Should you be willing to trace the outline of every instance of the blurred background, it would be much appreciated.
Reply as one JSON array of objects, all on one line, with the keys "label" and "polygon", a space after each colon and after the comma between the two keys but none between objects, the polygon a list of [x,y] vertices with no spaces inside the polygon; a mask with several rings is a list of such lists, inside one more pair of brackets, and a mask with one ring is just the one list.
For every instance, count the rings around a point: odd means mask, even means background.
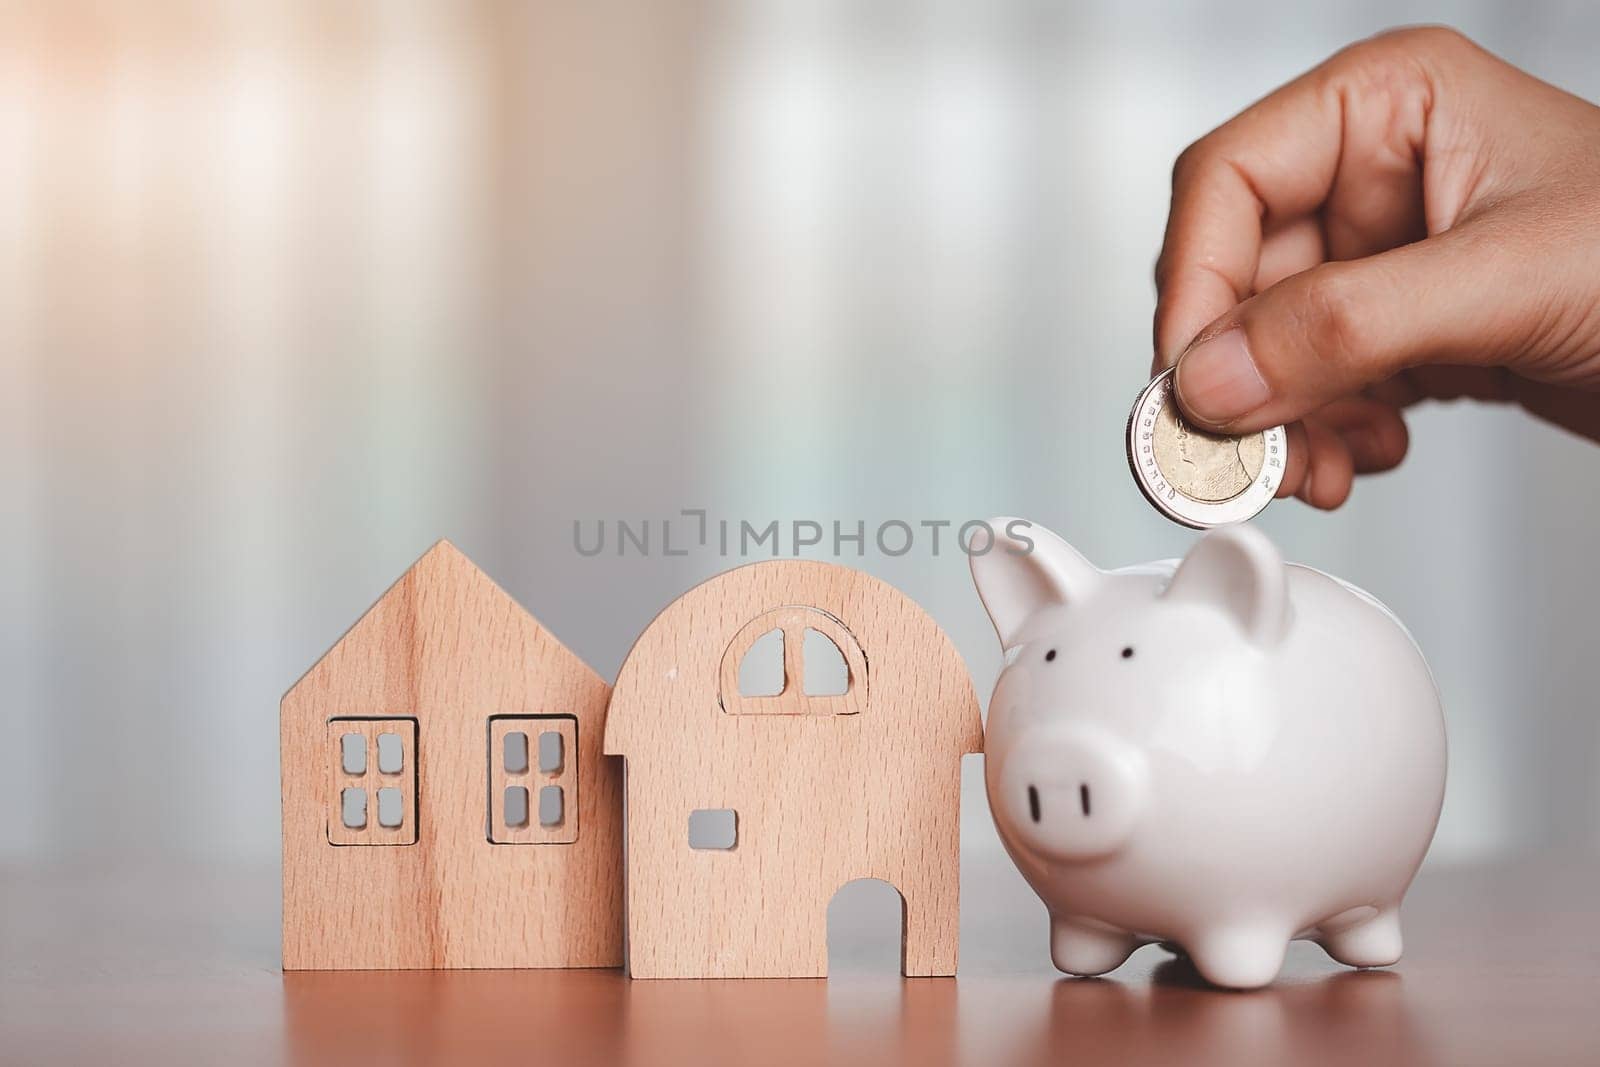
[{"label": "blurred background", "polygon": [[[0,859],[23,864],[110,859],[273,864],[278,854],[278,698],[435,539],[448,536],[608,680],[655,611],[735,558],[576,552],[573,523],[660,521],[702,507],[713,521],[867,523],[863,566],[918,598],[956,639],[985,701],[1001,658],[959,553],[885,555],[870,538],[878,524],[1023,514],[1060,532],[1103,566],[1183,553],[1194,536],[1156,516],[1129,480],[1121,433],[1150,358],[1151,280],[1175,154],[1238,109],[1350,41],[1403,21],[1447,21],[1548,81],[1600,99],[1600,7],[1573,2],[973,3],[382,3],[4,4],[0,16]],[[1512,413],[1460,405],[1416,412],[1411,459],[1330,516],[1280,501],[1260,521],[1289,555],[1368,587],[1406,619],[1437,672],[1452,734],[1449,795],[1431,863],[1600,841],[1600,730],[1592,689],[1600,452]],[[967,862],[1002,864],[972,760],[965,800]]]}]

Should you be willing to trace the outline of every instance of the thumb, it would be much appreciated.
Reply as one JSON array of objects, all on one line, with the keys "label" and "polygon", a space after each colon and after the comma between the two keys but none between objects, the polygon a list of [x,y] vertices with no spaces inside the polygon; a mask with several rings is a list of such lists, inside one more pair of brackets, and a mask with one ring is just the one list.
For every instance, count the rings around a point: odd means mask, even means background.
[{"label": "thumb", "polygon": [[1243,302],[1206,328],[1177,361],[1175,387],[1181,409],[1197,423],[1220,431],[1247,432],[1286,423],[1410,367],[1437,362],[1487,365],[1527,356],[1529,349],[1512,328],[1522,318],[1511,305],[1535,290],[1515,283],[1505,253],[1482,235],[1456,230],[1360,260],[1326,263],[1290,277]]}]

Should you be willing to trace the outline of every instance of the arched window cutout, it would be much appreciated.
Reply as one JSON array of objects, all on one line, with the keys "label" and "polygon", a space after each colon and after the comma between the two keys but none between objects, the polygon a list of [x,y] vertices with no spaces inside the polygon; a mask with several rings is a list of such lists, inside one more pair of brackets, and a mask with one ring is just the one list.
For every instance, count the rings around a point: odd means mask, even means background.
[{"label": "arched window cutout", "polygon": [[[810,606],[793,605],[772,609],[743,625],[723,652],[718,681],[719,702],[725,713],[740,714],[829,716],[858,714],[866,707],[870,682],[867,660],[856,638],[837,616]],[[772,651],[776,650],[779,662],[775,670],[771,665]]]},{"label": "arched window cutout", "polygon": [[892,884],[876,878],[859,878],[846,883],[837,890],[827,906],[828,971],[830,975],[904,973],[903,951],[905,916],[905,900]]},{"label": "arched window cutout", "polygon": [[739,662],[738,677],[738,693],[744,697],[771,697],[780,695],[785,688],[784,635],[781,629],[773,628],[757,639]]},{"label": "arched window cutout", "polygon": [[804,670],[803,691],[806,696],[840,696],[845,694],[849,687],[849,670],[842,652],[826,634],[807,626],[804,634],[803,657]]}]

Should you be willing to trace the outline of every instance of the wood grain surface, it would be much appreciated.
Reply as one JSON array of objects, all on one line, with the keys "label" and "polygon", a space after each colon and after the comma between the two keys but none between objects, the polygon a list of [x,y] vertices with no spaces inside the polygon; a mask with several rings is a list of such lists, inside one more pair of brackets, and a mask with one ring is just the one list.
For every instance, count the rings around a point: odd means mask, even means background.
[{"label": "wood grain surface", "polygon": [[23,1064],[346,1064],[776,1065],[795,1064],[1123,1064],[1452,1065],[1589,1065],[1600,1059],[1600,859],[1550,854],[1459,870],[1425,867],[1406,903],[1407,956],[1393,969],[1358,973],[1331,962],[1315,945],[1296,943],[1278,983],[1258,992],[1232,993],[1206,988],[1189,968],[1150,945],[1107,979],[1063,979],[1048,963],[1046,912],[997,850],[964,855],[962,968],[959,978],[900,979],[896,939],[883,899],[840,901],[832,914],[831,980],[638,982],[610,970],[279,972],[276,871],[271,868],[0,869],[0,1062]]},{"label": "wood grain surface", "polygon": [[[335,718],[326,723],[325,760],[329,782],[325,795],[327,839],[331,845],[358,846],[394,846],[415,844],[417,837],[416,804],[417,783],[415,754],[416,722],[410,719],[369,719]],[[384,827],[379,820],[379,793],[385,789],[398,789],[402,794],[401,820],[398,826]],[[366,817],[364,825],[354,828],[345,825],[342,808],[343,793],[350,789],[360,790],[365,797]],[[399,739],[401,758],[400,768],[391,774],[379,769],[379,738],[389,735]],[[341,744],[344,738],[352,735],[359,738],[363,756],[360,774],[349,773],[344,766]]]},{"label": "wood grain surface", "polygon": [[[979,707],[964,663],[941,629],[919,606],[884,582],[851,568],[816,561],[778,560],[736,568],[694,588],[663,611],[638,640],[619,673],[608,713],[605,752],[627,757],[628,965],[635,978],[809,977],[827,974],[826,915],[835,892],[854,878],[878,878],[898,889],[904,907],[902,971],[907,975],[953,975],[958,942],[961,756],[982,750]],[[773,699],[737,697],[738,655],[774,626],[785,633],[785,689]],[[808,626],[829,637],[843,654],[850,674],[844,696],[806,697],[800,648]],[[691,811],[732,808],[737,814],[737,843],[730,849],[691,849],[687,829]]]},{"label": "wood grain surface", "polygon": [[[569,844],[578,840],[580,830],[581,776],[579,764],[569,755],[577,750],[577,721],[571,717],[503,717],[490,720],[490,840],[502,844]],[[553,733],[562,739],[563,765],[551,772],[541,771],[538,752],[539,738],[546,732]],[[561,789],[563,816],[558,824],[547,826],[541,824],[538,811],[540,790],[549,787]],[[509,786],[527,790],[527,818],[522,826],[507,825],[504,792]],[[505,737],[516,732],[526,736],[527,754],[525,769],[516,773],[508,771],[504,754]]]},{"label": "wood grain surface", "polygon": [[[608,686],[454,547],[443,541],[419,560],[283,698],[280,719],[283,803],[283,964],[287,969],[356,968],[592,967],[622,964],[621,766],[600,752]],[[372,848],[330,843],[330,820],[338,815],[338,734],[329,719],[414,719],[415,843]],[[503,759],[489,737],[495,716],[570,716],[575,780],[570,817],[579,834],[535,832],[528,843],[491,843],[488,823],[500,796],[490,794],[490,768]],[[365,778],[379,778],[375,746]],[[375,793],[368,814],[369,828],[377,819]]]}]

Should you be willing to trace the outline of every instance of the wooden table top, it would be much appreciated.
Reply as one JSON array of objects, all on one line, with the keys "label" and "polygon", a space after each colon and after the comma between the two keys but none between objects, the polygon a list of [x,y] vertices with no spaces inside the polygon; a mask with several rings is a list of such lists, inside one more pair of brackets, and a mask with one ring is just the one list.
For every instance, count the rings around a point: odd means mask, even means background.
[{"label": "wooden table top", "polygon": [[0,876],[0,1062],[189,1063],[721,1063],[894,1062],[999,1064],[1008,1062],[1482,1064],[1600,1063],[1600,863],[1594,857],[1544,857],[1480,867],[1425,869],[1405,907],[1407,958],[1390,971],[1354,972],[1330,962],[1315,945],[1295,944],[1279,983],[1258,993],[1228,993],[1204,987],[1186,964],[1148,946],[1107,980],[1065,980],[1048,965],[1044,911],[1000,857],[965,863],[961,977],[904,981],[894,974],[896,944],[883,918],[840,917],[834,941],[867,931],[864,957],[836,945],[832,980],[631,982],[616,971],[332,972],[283,974],[279,969],[276,871],[5,871]]}]

